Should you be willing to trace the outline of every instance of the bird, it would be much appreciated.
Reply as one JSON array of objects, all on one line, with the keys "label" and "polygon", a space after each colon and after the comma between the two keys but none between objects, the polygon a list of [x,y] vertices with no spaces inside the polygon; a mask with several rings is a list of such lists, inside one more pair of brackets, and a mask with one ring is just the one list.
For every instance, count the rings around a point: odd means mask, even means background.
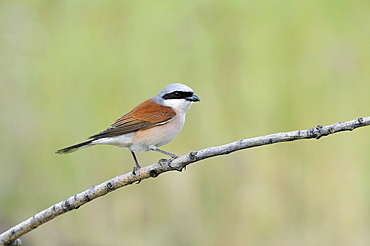
[{"label": "bird", "polygon": [[135,154],[137,152],[156,151],[174,158],[179,157],[176,155],[157,148],[172,141],[184,126],[186,113],[194,102],[201,101],[191,88],[184,84],[178,83],[174,83],[166,86],[155,96],[141,103],[135,107],[129,112],[118,119],[106,129],[96,134],[89,137],[87,141],[70,146],[56,151],[55,154],[66,154],[74,152],[80,149],[96,145],[111,145],[125,148],[131,152],[135,163],[133,170],[134,176],[141,167]]}]

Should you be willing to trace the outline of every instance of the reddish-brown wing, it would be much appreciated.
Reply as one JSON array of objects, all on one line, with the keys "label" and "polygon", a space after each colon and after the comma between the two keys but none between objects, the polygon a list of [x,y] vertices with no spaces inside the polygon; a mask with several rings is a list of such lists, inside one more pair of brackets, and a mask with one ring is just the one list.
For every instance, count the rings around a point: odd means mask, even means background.
[{"label": "reddish-brown wing", "polygon": [[146,129],[159,125],[163,124],[173,119],[176,114],[170,107],[166,107],[155,103],[152,99],[148,99],[142,103],[137,106],[131,111],[114,122],[110,127],[103,131],[88,138],[98,139],[100,138],[111,137]]}]

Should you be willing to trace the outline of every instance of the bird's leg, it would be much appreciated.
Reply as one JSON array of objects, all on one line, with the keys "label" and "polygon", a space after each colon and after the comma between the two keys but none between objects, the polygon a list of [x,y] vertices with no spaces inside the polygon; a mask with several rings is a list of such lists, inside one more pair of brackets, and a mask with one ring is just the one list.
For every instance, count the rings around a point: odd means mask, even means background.
[{"label": "bird's leg", "polygon": [[159,152],[172,157],[174,159],[178,157],[180,157],[176,155],[165,151],[161,150],[157,148],[151,148],[151,150]]},{"label": "bird's leg", "polygon": [[133,174],[136,175],[136,171],[138,171],[141,167],[139,164],[135,154],[132,150],[131,152],[133,157],[135,161],[136,166],[133,168]]}]

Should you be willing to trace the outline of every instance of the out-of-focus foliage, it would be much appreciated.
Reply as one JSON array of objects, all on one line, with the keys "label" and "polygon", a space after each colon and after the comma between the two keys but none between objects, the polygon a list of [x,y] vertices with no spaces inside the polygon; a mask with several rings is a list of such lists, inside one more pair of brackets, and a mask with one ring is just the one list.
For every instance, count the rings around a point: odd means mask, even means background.
[{"label": "out-of-focus foliage", "polygon": [[[0,6],[0,230],[3,231],[51,205],[117,175],[131,171],[134,164],[129,151],[108,146],[95,147],[65,156],[54,155],[55,150],[78,142],[100,131],[140,102],[156,94],[166,85],[173,82],[182,82],[193,88],[202,100],[189,111],[185,127],[175,140],[162,149],[181,155],[192,151],[233,141],[277,132],[311,128],[318,124],[330,124],[370,115],[370,26],[369,3],[363,0],[241,1],[97,1],[2,0]],[[370,157],[369,144],[370,128],[362,128],[352,132],[340,133],[323,139],[271,145],[206,160],[190,166],[182,173],[171,173],[119,190],[54,220],[21,238],[25,245],[292,245],[370,245]],[[151,164],[164,157],[157,153],[144,153],[137,155],[142,165]]]}]

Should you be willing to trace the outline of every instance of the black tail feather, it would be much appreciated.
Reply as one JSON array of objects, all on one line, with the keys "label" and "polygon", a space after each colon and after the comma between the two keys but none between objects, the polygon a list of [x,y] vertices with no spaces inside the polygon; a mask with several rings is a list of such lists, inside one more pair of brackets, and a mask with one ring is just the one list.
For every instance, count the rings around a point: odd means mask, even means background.
[{"label": "black tail feather", "polygon": [[66,154],[74,152],[81,148],[86,147],[91,144],[93,140],[89,140],[85,142],[84,142],[71,146],[58,150],[54,153],[58,154]]}]

